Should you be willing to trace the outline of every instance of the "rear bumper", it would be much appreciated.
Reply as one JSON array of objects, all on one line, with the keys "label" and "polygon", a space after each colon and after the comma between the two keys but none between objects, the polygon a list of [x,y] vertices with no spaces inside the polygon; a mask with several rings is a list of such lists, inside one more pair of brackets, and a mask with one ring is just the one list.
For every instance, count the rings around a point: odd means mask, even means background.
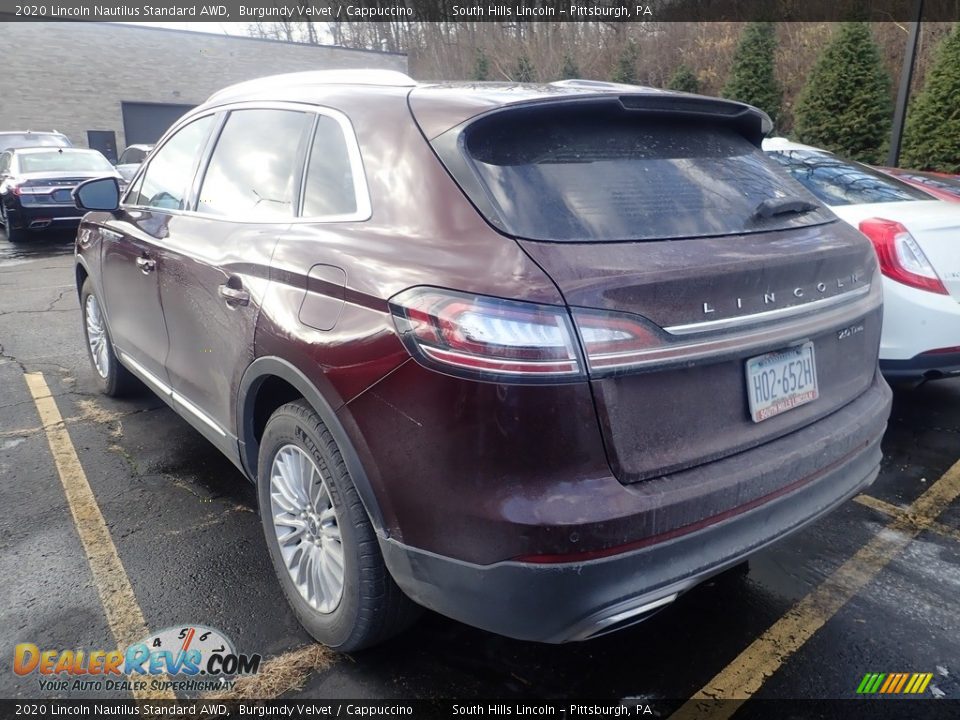
[{"label": "rear bumper", "polygon": [[[448,617],[512,638],[555,643],[586,639],[632,624],[703,580],[739,562],[756,551],[819,518],[862,490],[876,478],[881,458],[880,442],[890,410],[891,392],[878,375],[870,390],[841,410],[811,426],[753,450],[686,472],[742,474],[746,466],[756,475],[774,473],[787,480],[780,490],[749,504],[704,520],[651,539],[643,546],[608,557],[553,564],[510,561],[483,566],[449,558],[386,539],[380,541],[385,560],[396,582],[413,600]],[[831,457],[827,447],[843,447],[842,455]],[[666,508],[650,507],[650,513],[665,512]]]},{"label": "rear bumper", "polygon": [[8,217],[15,229],[45,229],[78,227],[83,215],[82,211],[73,206],[54,206],[22,206],[8,210]]},{"label": "rear bumper", "polygon": [[954,297],[913,288],[883,277],[884,311],[880,350],[880,367],[884,375],[892,379],[919,379],[925,376],[950,375],[960,373],[960,353],[928,353],[932,350],[947,347],[960,347],[960,302]]},{"label": "rear bumper", "polygon": [[885,376],[891,379],[914,379],[927,378],[932,379],[960,375],[960,352],[952,353],[938,353],[922,354],[908,360],[880,360],[880,367]]}]

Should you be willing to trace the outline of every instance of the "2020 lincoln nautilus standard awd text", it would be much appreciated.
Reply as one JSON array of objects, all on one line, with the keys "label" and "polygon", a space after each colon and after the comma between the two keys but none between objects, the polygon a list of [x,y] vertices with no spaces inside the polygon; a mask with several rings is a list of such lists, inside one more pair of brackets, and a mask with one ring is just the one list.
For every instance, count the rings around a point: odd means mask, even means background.
[{"label": "2020 lincoln nautilus standard awd text", "polygon": [[370,646],[411,623],[421,606],[505,636],[553,643],[586,639],[636,623],[692,586],[838,506],[875,479],[891,393],[877,372],[882,293],[872,245],[760,152],[770,122],[759,110],[735,102],[586,80],[539,85],[417,83],[393,71],[329,71],[279,76],[227,87],[169,129],[122,195],[112,177],[86,182],[74,194],[86,214],[76,240],[76,279],[92,366],[105,393],[120,394],[138,377],[256,483],[266,543],[282,589],[303,626],[321,642],[344,651]]}]

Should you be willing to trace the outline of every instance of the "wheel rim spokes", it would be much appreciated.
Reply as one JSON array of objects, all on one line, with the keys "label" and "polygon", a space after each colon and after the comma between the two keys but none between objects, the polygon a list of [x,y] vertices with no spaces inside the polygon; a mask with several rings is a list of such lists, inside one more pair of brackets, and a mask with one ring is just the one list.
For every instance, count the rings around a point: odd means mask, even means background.
[{"label": "wheel rim spokes", "polygon": [[95,369],[102,378],[106,378],[109,371],[108,340],[99,305],[95,296],[91,294],[87,296],[84,310],[87,339],[91,356]]},{"label": "wheel rim spokes", "polygon": [[311,457],[298,446],[290,444],[281,448],[274,457],[269,480],[270,484],[271,512],[276,536],[285,567],[298,592],[311,607],[324,614],[333,612],[339,604],[344,589],[344,555],[339,522],[326,481]]}]

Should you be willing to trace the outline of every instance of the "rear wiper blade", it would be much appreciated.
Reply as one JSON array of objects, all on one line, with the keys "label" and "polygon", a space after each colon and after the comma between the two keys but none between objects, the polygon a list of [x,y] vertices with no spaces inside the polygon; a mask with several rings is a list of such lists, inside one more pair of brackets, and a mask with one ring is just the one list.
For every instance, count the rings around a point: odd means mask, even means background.
[{"label": "rear wiper blade", "polygon": [[783,198],[769,198],[759,203],[754,212],[754,217],[767,219],[779,215],[790,213],[795,213],[800,214],[812,211],[817,210],[819,206],[809,201],[799,198],[794,198],[787,197]]}]

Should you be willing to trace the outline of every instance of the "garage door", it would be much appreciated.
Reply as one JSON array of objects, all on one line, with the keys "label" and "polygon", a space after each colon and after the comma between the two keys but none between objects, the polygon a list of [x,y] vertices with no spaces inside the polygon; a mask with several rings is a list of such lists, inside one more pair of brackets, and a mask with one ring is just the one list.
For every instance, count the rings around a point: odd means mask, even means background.
[{"label": "garage door", "polygon": [[122,109],[126,145],[155,143],[170,126],[185,113],[196,106],[191,105],[123,102]]}]

